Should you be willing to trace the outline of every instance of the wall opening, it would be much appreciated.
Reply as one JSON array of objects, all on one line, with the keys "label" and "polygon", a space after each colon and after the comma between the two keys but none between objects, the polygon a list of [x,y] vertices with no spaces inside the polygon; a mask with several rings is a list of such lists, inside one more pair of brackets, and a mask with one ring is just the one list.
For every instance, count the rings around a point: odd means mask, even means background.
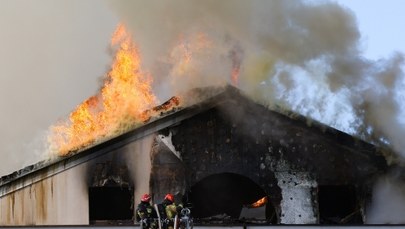
[{"label": "wall opening", "polygon": [[[208,221],[212,222],[216,220],[232,222],[239,222],[244,220],[243,213],[241,218],[242,209],[250,208],[250,205],[267,195],[263,189],[257,184],[248,178],[237,174],[229,173],[222,173],[209,176],[203,179],[191,187],[186,193],[183,200],[183,203],[190,203],[192,207],[191,213],[194,219],[202,223]],[[251,218],[264,219],[265,223],[275,219],[274,208],[271,203],[267,203],[260,209],[255,210],[257,215],[250,215]]]},{"label": "wall opening", "polygon": [[100,159],[90,167],[90,171],[92,171],[92,175],[89,180],[89,187],[88,191],[89,197],[89,216],[90,224],[128,224],[132,222],[133,214],[133,196],[134,190],[129,181],[129,176],[127,167],[124,164],[120,163],[122,159],[115,154],[114,153],[112,158],[102,158]]},{"label": "wall opening", "polygon": [[320,224],[363,224],[363,222],[359,206],[357,204],[355,188],[353,185],[344,185],[340,186],[336,185],[328,185],[324,186],[318,186],[318,200],[319,206]]},{"label": "wall opening", "polygon": [[106,221],[131,220],[133,216],[133,212],[131,208],[132,193],[131,189],[127,188],[119,187],[89,187],[89,212],[90,222],[94,224],[98,222]]}]

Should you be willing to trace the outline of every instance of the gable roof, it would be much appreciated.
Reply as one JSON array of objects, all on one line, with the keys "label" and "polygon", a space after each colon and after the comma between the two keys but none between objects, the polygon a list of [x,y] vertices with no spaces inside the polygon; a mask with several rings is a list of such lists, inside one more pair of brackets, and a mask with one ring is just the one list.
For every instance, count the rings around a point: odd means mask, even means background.
[{"label": "gable roof", "polygon": [[[234,102],[238,102],[243,100],[248,103],[255,103],[246,96],[238,89],[229,85],[225,87],[216,87],[198,88],[190,91],[184,98],[188,98],[183,107],[176,107],[166,112],[161,113],[156,117],[152,118],[142,125],[117,136],[95,145],[85,148],[73,151],[69,155],[39,162],[0,178],[0,197],[1,197],[49,177],[106,154],[137,140],[180,122],[193,116],[213,108],[230,101]],[[379,154],[378,149],[373,145],[330,127],[292,112],[286,112],[273,108],[270,110],[276,114],[285,116],[311,128],[317,131],[321,131],[324,135],[346,147],[360,149],[359,153],[366,154]]]}]

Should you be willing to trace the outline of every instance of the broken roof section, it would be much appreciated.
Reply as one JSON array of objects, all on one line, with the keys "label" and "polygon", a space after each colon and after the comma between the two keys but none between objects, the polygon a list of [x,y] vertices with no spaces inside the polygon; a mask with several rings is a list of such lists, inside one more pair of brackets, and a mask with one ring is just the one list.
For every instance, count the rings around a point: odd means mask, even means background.
[{"label": "broken roof section", "polygon": [[[118,135],[83,148],[71,151],[67,156],[59,157],[52,159],[39,162],[0,178],[0,197],[30,185],[31,184],[93,159],[113,151],[129,143],[168,127],[178,123],[195,115],[230,101],[237,104],[242,98],[256,104],[252,101],[239,90],[229,85],[225,87],[216,87],[198,88],[190,91],[179,98],[183,99],[180,107],[177,96],[147,112],[154,112],[155,114],[142,125],[129,128]],[[335,141],[354,152],[359,153],[372,160],[373,156],[381,156],[383,151],[373,145],[330,127],[293,112],[287,112],[275,107],[270,109],[272,111],[296,120],[310,128],[321,132],[330,140]],[[386,166],[386,162],[384,161],[382,166]],[[243,106],[247,104],[239,104]],[[381,160],[378,164],[382,164]]]}]

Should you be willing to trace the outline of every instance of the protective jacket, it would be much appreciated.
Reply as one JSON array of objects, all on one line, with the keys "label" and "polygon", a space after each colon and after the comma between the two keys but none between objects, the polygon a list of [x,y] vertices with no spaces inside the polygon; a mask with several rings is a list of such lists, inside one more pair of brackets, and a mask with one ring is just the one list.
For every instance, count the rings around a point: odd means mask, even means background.
[{"label": "protective jacket", "polygon": [[145,227],[143,228],[156,228],[155,221],[155,220],[157,217],[156,211],[155,210],[149,202],[145,202],[141,201],[138,205],[137,209],[136,210],[136,220],[139,222],[143,221],[144,224],[145,222]]},{"label": "protective jacket", "polygon": [[165,210],[167,218],[168,219],[172,219],[178,214],[181,212],[182,206],[181,204],[177,205],[173,202],[174,203],[168,204],[166,205]]}]

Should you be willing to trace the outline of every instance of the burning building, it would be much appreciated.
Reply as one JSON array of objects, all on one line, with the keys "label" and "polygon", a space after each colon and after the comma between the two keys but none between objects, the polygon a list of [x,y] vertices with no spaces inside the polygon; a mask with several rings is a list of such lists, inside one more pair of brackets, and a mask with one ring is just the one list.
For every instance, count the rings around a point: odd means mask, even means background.
[{"label": "burning building", "polygon": [[[174,97],[166,103],[149,110],[155,114],[136,127],[99,142],[94,142],[82,148],[73,150],[51,160],[43,161],[2,177],[0,181],[0,225],[61,225],[117,223],[131,223],[134,212],[133,206],[144,192],[152,193],[154,203],[159,203],[167,192],[175,194],[175,199],[189,205],[196,223],[204,224],[243,223],[249,222],[267,224],[364,224],[372,195],[372,188],[378,176],[385,173],[389,167],[382,149],[342,132],[294,113],[264,106],[252,100],[233,86],[199,88],[182,97]],[[197,98],[195,103],[179,102],[180,98]]]},{"label": "burning building", "polygon": [[[0,178],[0,225],[59,225],[132,224],[135,205],[143,193],[151,193],[153,203],[161,202],[166,193],[175,193],[175,198],[191,208],[191,213],[196,223],[213,225],[255,223],[264,225],[273,224],[364,224],[367,220],[367,212],[373,196],[372,188],[379,176],[386,173],[390,166],[388,151],[340,131],[295,113],[276,107],[268,107],[253,99],[234,86],[238,86],[244,51],[235,40],[225,39],[228,48],[221,51],[217,60],[205,53],[200,57],[211,62],[227,59],[227,68],[211,75],[225,75],[228,79],[182,93],[160,105],[153,93],[149,73],[142,70],[138,48],[131,40],[124,27],[119,26],[112,40],[117,55],[98,95],[91,97],[76,108],[69,116],[69,120],[53,126],[50,137],[51,147],[58,155]],[[189,74],[201,76],[207,73],[194,68],[199,62],[194,59],[196,53],[216,47],[207,35],[198,33],[188,40],[182,41],[173,49],[174,65],[164,73],[182,76]],[[243,74],[254,77],[257,84],[274,63],[272,58],[265,55],[254,61],[254,71],[248,71]],[[286,52],[285,61],[293,56],[292,63],[308,56],[293,49]],[[343,55],[338,55],[343,64],[344,70],[351,59]],[[232,82],[233,86],[214,87],[211,85],[224,85],[224,82]],[[324,43],[309,38],[314,47]],[[274,56],[281,55],[281,49],[276,48]],[[326,42],[323,48],[334,47]],[[296,47],[303,47],[301,39]],[[182,82],[184,78],[178,78],[176,82]],[[315,60],[311,51],[310,60]],[[290,45],[280,45],[284,47],[294,47]],[[268,39],[272,41],[285,39]]]}]

